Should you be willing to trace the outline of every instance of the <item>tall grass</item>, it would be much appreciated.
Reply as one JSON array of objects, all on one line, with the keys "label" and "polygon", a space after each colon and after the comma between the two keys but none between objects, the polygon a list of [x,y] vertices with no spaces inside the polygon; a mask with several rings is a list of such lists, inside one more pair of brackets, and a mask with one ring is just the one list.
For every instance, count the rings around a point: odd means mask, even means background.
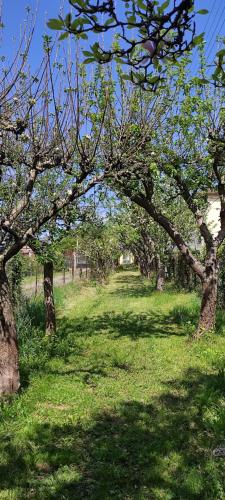
[{"label": "tall grass", "polygon": [[[196,297],[196,301],[192,301],[186,306],[175,306],[171,313],[171,319],[177,324],[181,326],[185,326],[188,335],[192,335],[197,327],[200,310],[200,302]],[[219,334],[223,334],[225,330],[225,311],[221,309],[217,309],[216,318],[215,333]]]},{"label": "tall grass", "polygon": [[23,298],[18,305],[16,311],[16,317],[18,338],[20,355],[21,372],[22,374],[23,382],[25,382],[29,372],[32,370],[44,368],[50,356],[51,350],[49,339],[45,337],[44,326],[45,317],[43,300],[41,296],[36,297],[38,298],[27,299]]},{"label": "tall grass", "polygon": [[[45,310],[44,306],[43,295],[41,294],[35,297],[28,298],[21,296],[16,308],[16,318],[20,357],[21,370],[24,383],[29,373],[33,370],[41,370],[45,369],[48,362],[53,356],[58,357],[66,358],[71,351],[71,339],[60,330],[57,332],[56,336],[45,336]],[[54,294],[56,309],[60,309],[63,305],[67,303],[67,298],[72,296],[80,290],[80,286],[71,283],[63,287],[55,288]]]}]

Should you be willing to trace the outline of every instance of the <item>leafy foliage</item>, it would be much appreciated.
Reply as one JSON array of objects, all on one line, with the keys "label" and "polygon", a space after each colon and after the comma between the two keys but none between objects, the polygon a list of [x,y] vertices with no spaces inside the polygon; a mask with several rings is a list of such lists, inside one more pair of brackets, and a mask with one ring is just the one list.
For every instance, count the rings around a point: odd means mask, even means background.
[{"label": "leafy foliage", "polygon": [[[65,18],[60,15],[58,19],[50,19],[48,23],[50,29],[64,31],[60,38],[64,40],[70,32],[80,39],[88,40],[89,35],[112,32],[116,34],[117,42],[109,49],[100,45],[99,41],[93,43],[88,51],[84,49],[85,63],[90,63],[96,61],[103,64],[114,60],[130,66],[132,71],[124,77],[143,87],[147,84],[151,87],[161,78],[162,73],[166,70],[167,62],[171,60],[176,61],[178,57],[193,46],[198,45],[202,40],[202,35],[195,36],[194,7],[194,0],[177,1],[173,3],[168,0],[162,2],[145,0],[123,0],[119,9],[117,9],[115,0],[93,2],[89,0],[68,1],[72,9],[72,13],[67,14]],[[198,10],[198,14],[207,14],[207,9]],[[155,70],[150,71],[152,66]]]},{"label": "leafy foliage", "polygon": [[117,263],[120,252],[119,236],[117,231],[117,227],[111,223],[100,219],[98,219],[90,223],[88,223],[81,225],[77,233],[78,239],[78,245],[79,251],[83,252],[88,258],[92,273],[92,277],[103,282],[107,279],[109,273]]}]

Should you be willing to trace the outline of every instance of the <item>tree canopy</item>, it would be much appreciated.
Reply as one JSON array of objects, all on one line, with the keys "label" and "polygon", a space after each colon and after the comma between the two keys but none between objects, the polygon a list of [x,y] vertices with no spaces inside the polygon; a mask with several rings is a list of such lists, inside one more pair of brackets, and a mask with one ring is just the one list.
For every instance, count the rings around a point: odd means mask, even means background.
[{"label": "tree canopy", "polygon": [[[114,0],[93,2],[89,0],[68,0],[72,11],[63,18],[61,14],[57,19],[50,19],[47,24],[51,29],[64,31],[59,39],[65,39],[70,33],[81,39],[88,40],[95,35],[99,38],[99,34],[107,35],[103,43],[98,40],[92,44],[89,42],[88,50],[83,49],[83,53],[86,63],[96,62],[103,64],[113,61],[120,62],[130,67],[130,73],[123,76],[144,87],[153,85],[161,79],[166,70],[168,60],[176,62],[178,58],[192,47],[200,43],[202,39],[202,34],[196,34],[194,0],[176,0],[172,2],[168,0],[163,2],[144,0],[134,0],[122,1],[118,6]],[[198,10],[198,14],[208,14],[206,9]],[[114,43],[108,38],[111,33],[115,38]]]}]

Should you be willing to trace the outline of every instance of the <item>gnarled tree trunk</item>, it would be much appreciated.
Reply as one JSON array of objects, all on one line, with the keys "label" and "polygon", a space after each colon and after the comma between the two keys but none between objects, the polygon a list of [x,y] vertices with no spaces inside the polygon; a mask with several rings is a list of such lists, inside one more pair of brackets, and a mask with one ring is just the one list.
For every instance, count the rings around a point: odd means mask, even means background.
[{"label": "gnarled tree trunk", "polygon": [[198,338],[202,336],[206,332],[210,332],[214,330],[215,326],[216,317],[217,295],[217,276],[213,275],[208,279],[202,283],[202,293],[203,291],[201,306],[199,321],[197,331],[194,337]]},{"label": "gnarled tree trunk", "polygon": [[45,314],[45,331],[46,335],[50,335],[55,334],[56,330],[56,319],[54,299],[53,288],[53,271],[54,269],[52,260],[44,263],[44,292]]},{"label": "gnarled tree trunk", "polygon": [[157,265],[156,282],[156,290],[161,292],[162,291],[163,291],[165,283],[165,267],[161,260],[159,255],[157,255]]},{"label": "gnarled tree trunk", "polygon": [[1,264],[0,271],[0,395],[11,394],[17,392],[20,386],[19,365],[19,360],[17,339],[16,326],[9,285],[5,271],[5,267]]},{"label": "gnarled tree trunk", "polygon": [[216,254],[216,249],[212,248],[210,252],[210,256],[206,262],[206,266],[205,275],[202,281],[202,299],[198,327],[194,338],[199,338],[206,332],[211,332],[215,328],[216,316],[217,299],[218,277],[218,270]]}]

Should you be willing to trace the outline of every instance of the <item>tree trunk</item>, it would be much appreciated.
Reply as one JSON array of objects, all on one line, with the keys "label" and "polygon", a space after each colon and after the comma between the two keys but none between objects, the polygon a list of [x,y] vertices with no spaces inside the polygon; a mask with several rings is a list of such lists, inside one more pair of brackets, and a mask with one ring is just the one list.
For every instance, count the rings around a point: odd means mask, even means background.
[{"label": "tree trunk", "polygon": [[156,290],[161,292],[162,291],[163,291],[165,283],[165,267],[161,260],[159,256],[157,256],[157,266],[156,283]]},{"label": "tree trunk", "polygon": [[206,332],[211,332],[215,329],[216,315],[217,299],[218,277],[217,247],[213,244],[208,251],[208,254],[206,258],[206,262],[204,275],[202,281],[202,298],[200,314],[198,326],[197,330],[195,334],[195,338],[199,338]]},{"label": "tree trunk", "polygon": [[199,339],[204,333],[213,331],[215,327],[216,316],[217,296],[217,289],[218,281],[217,272],[215,269],[207,279],[203,281],[202,286],[202,298],[200,314],[198,326],[196,333],[194,337]]},{"label": "tree trunk", "polygon": [[20,386],[19,367],[19,361],[16,326],[9,286],[4,266],[0,266],[0,271],[0,396],[6,394],[11,394],[17,392]]},{"label": "tree trunk", "polygon": [[45,331],[46,335],[50,335],[55,334],[56,330],[56,321],[55,308],[53,290],[53,262],[49,261],[44,263],[44,291],[45,313]]}]

